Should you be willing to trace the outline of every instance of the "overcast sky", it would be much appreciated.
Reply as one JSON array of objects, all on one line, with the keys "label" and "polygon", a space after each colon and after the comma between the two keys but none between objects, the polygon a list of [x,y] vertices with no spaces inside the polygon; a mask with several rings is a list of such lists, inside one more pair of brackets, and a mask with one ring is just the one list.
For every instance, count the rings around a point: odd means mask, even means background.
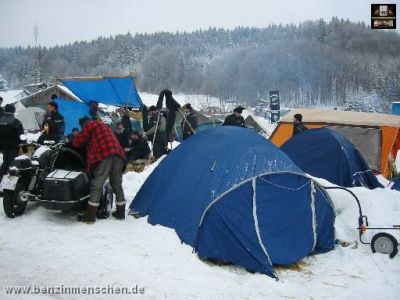
[{"label": "overcast sky", "polygon": [[[106,36],[129,32],[134,33],[165,31],[189,31],[212,26],[226,28],[233,28],[237,26],[256,26],[261,27],[273,23],[298,23],[305,20],[315,20],[322,18],[329,20],[334,16],[348,18],[353,21],[363,21],[370,25],[370,1],[366,0],[268,0],[117,0],[0,0],[0,47],[6,47],[20,45],[34,44],[33,29],[36,21],[39,31],[39,44],[49,46],[83,40],[90,40],[102,36]],[[386,1],[373,0],[372,3],[399,3],[399,0]]]}]

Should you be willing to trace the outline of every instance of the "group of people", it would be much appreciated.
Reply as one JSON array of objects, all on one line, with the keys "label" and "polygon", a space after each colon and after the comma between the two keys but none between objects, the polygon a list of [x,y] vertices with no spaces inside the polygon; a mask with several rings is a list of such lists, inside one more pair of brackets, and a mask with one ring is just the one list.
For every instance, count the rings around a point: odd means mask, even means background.
[{"label": "group of people", "polygon": [[[141,134],[137,131],[132,129],[128,111],[125,109],[120,121],[117,125],[115,132],[104,122],[100,120],[92,120],[87,117],[80,119],[80,124],[83,129],[79,132],[73,132],[72,143],[73,147],[86,147],[88,166],[88,170],[92,176],[90,187],[90,197],[85,214],[78,216],[78,220],[90,224],[95,222],[96,218],[96,212],[99,205],[105,181],[108,177],[116,197],[117,210],[111,214],[118,219],[125,219],[125,208],[126,204],[122,187],[122,174],[125,169],[127,160],[135,160],[146,157],[150,154],[150,150],[148,140],[151,140],[153,144],[153,155],[157,158],[163,155],[167,146],[168,138],[166,135],[166,117],[154,106],[149,107],[149,128]],[[185,140],[194,134],[197,127],[197,118],[193,109],[190,104],[185,105],[186,113],[181,123]]]},{"label": "group of people", "polygon": [[[42,144],[46,141],[65,141],[71,146],[78,149],[85,148],[88,172],[91,174],[90,197],[87,208],[84,214],[78,216],[78,220],[87,223],[94,223],[96,219],[96,213],[103,191],[103,186],[108,177],[116,197],[117,210],[111,214],[118,219],[125,219],[125,200],[122,185],[122,175],[125,169],[127,161],[148,158],[151,153],[148,141],[153,142],[153,154],[156,159],[166,153],[168,138],[166,134],[166,116],[154,106],[149,107],[149,122],[147,130],[142,133],[133,129],[130,120],[129,111],[125,109],[115,131],[110,127],[106,117],[101,117],[98,108],[93,102],[90,106],[90,117],[85,116],[78,121],[82,129],[73,128],[71,133],[65,137],[65,119],[58,110],[58,105],[54,100],[56,96],[52,96],[52,101],[48,103],[42,126],[42,133],[36,143]],[[3,163],[0,170],[0,181],[12,162],[19,153],[20,137],[24,132],[22,124],[14,115],[15,107],[9,104],[3,108],[1,104],[2,100],[0,97],[0,149],[3,154]],[[185,141],[197,131],[197,118],[191,104],[184,105],[185,111],[181,124]]]},{"label": "group of people", "polygon": [[[87,157],[87,168],[91,175],[90,196],[86,211],[83,215],[78,216],[78,220],[87,223],[94,223],[96,219],[96,213],[103,191],[103,186],[108,177],[116,197],[117,210],[111,214],[118,219],[125,219],[125,200],[122,185],[122,175],[125,169],[127,161],[148,158],[151,153],[148,142],[151,141],[153,146],[153,154],[156,159],[167,153],[167,145],[170,138],[167,133],[167,120],[168,116],[155,106],[151,106],[148,110],[148,123],[143,133],[133,130],[129,115],[129,111],[125,108],[121,115],[121,119],[114,132],[105,118],[101,117],[95,101],[90,106],[90,117],[85,116],[78,121],[82,129],[74,128],[71,133],[67,136],[66,141],[75,148],[85,148]],[[18,154],[20,139],[20,135],[24,132],[22,124],[14,115],[16,108],[8,103],[4,108],[1,106],[3,99],[0,97],[0,150],[3,154],[3,163],[0,169],[0,182],[12,162]],[[43,133],[39,138],[38,143],[42,143],[48,139],[57,142],[64,139],[65,127],[65,121],[52,95],[52,101],[48,103],[42,126]],[[183,140],[187,140],[197,132],[198,124],[196,113],[189,103],[183,106],[181,125]],[[238,106],[233,110],[233,114],[227,116],[222,126],[234,126],[245,127],[245,122],[242,113],[245,108]],[[302,123],[302,117],[299,113],[294,118],[294,126],[293,135],[307,129]]]}]

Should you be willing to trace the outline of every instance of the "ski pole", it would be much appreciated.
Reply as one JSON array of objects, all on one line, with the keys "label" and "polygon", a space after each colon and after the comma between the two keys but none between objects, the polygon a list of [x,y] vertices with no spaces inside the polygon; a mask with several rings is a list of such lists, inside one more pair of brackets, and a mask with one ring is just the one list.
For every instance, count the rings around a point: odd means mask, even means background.
[{"label": "ski pole", "polygon": [[155,155],[154,154],[154,145],[158,129],[159,122],[160,120],[161,113],[162,112],[158,111],[158,116],[157,120],[154,134],[152,144],[152,148],[151,155],[149,157],[148,164],[150,164],[151,156]]},{"label": "ski pole", "polygon": [[189,122],[187,120],[183,113],[181,111],[179,107],[178,110],[183,118],[185,123],[186,123],[190,126],[189,127],[193,134],[194,134],[196,133]]}]

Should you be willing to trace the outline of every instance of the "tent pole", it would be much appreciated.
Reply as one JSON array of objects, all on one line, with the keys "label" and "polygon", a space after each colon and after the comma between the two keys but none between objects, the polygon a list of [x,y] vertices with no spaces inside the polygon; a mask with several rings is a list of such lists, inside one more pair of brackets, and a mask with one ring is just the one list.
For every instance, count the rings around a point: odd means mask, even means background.
[{"label": "tent pole", "polygon": [[190,124],[187,120],[185,116],[180,109],[179,107],[178,109],[179,113],[180,113],[184,120],[184,122],[188,124],[190,129],[191,130],[193,134],[197,134],[196,133]]},{"label": "tent pole", "polygon": [[158,116],[157,120],[154,134],[152,142],[152,148],[151,155],[149,157],[148,164],[150,164],[151,156],[155,155],[154,154],[154,144],[156,137],[159,123],[161,115],[161,111],[158,111]]}]

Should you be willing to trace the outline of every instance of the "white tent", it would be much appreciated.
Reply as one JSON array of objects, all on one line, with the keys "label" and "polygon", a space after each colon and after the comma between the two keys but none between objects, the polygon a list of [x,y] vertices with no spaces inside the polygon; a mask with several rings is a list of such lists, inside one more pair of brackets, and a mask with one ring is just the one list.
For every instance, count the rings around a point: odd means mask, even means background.
[{"label": "white tent", "polygon": [[30,132],[35,132],[40,130],[41,124],[42,124],[45,112],[43,109],[36,107],[29,107],[23,109],[17,113],[16,118],[22,122],[24,129],[28,130]]}]

